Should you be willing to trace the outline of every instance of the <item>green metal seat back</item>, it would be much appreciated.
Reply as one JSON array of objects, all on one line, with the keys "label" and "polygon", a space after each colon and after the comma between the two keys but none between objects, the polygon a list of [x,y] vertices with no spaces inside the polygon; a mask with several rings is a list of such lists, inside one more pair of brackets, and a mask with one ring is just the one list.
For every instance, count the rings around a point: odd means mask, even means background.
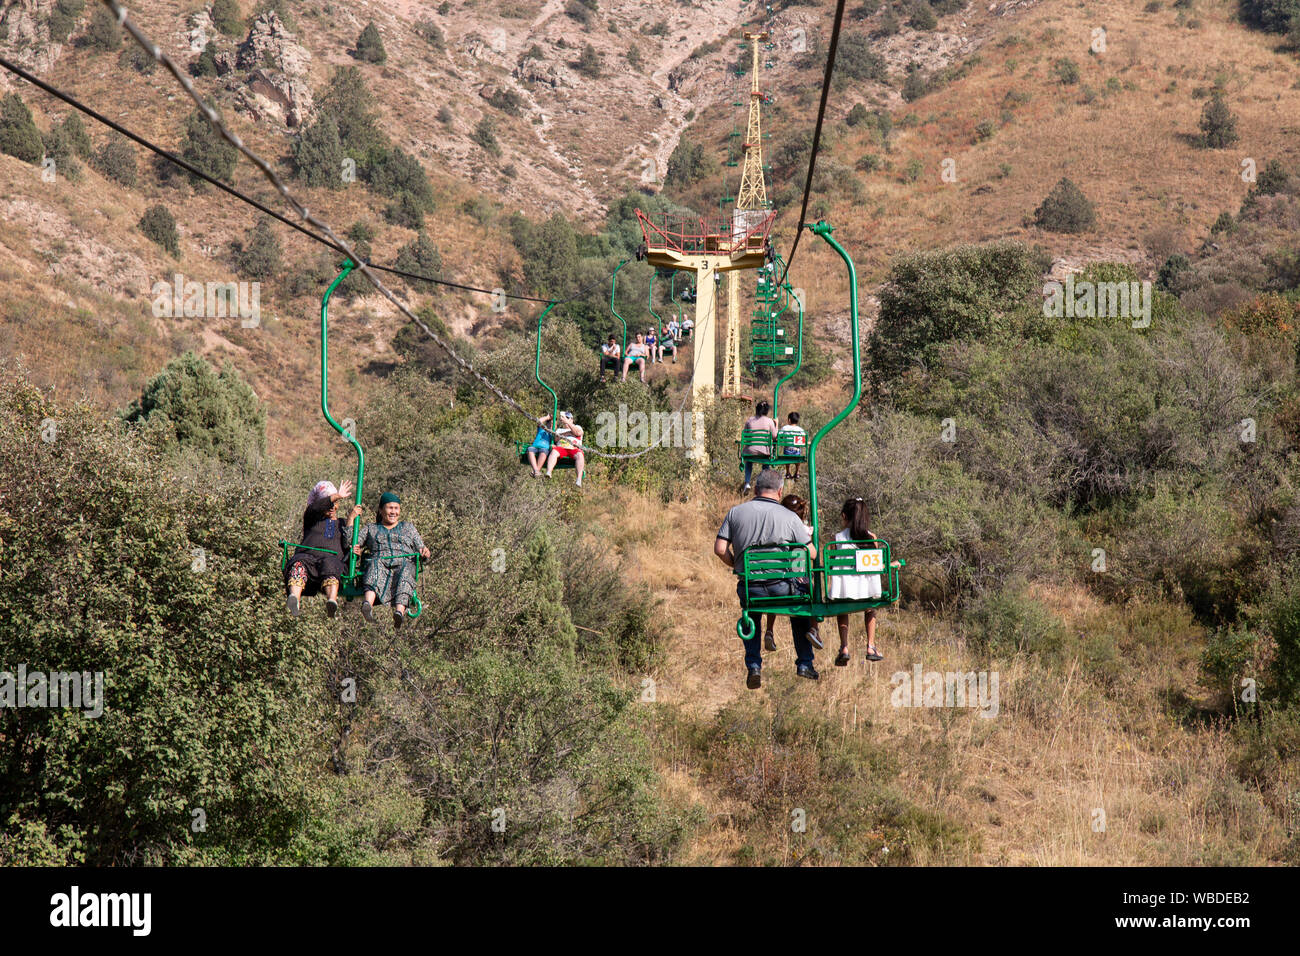
[{"label": "green metal seat back", "polygon": [[832,540],[825,543],[821,552],[821,561],[828,583],[831,577],[873,574],[881,576],[882,600],[892,602],[898,598],[898,570],[902,563],[893,561],[889,544],[880,539],[846,541]]}]

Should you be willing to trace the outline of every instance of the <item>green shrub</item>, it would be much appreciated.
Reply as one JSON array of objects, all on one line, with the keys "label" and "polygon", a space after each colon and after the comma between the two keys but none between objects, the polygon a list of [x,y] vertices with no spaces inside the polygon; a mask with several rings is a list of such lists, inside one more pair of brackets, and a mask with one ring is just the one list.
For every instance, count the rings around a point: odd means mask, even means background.
[{"label": "green shrub", "polygon": [[318,119],[298,135],[290,149],[296,173],[308,186],[342,189],[347,185],[343,178],[343,163],[346,158],[340,138],[338,125],[332,116],[323,113]]},{"label": "green shrub", "polygon": [[577,71],[590,78],[599,78],[602,74],[602,57],[590,43],[584,45],[578,59],[573,65]]},{"label": "green shrub", "polygon": [[489,104],[513,117],[522,115],[524,104],[523,98],[517,93],[512,90],[501,88],[496,88],[488,99]]},{"label": "green shrub", "polygon": [[35,164],[40,162],[44,154],[44,144],[39,130],[36,126],[31,113],[21,98],[15,93],[8,93],[0,103],[0,152],[10,155],[24,162]]},{"label": "green shrub", "polygon": [[137,166],[134,150],[130,142],[120,135],[113,134],[96,154],[92,166],[103,175],[126,187],[135,186],[137,179]]},{"label": "green shrub", "polygon": [[476,126],[471,136],[471,140],[493,156],[500,156],[502,152],[501,147],[495,135],[495,125],[488,116],[484,116]]},{"label": "green shrub", "polygon": [[155,71],[158,62],[144,49],[133,41],[123,49],[118,59],[119,66],[130,69],[144,76],[152,75]]},{"label": "green shrub", "polygon": [[1285,707],[1300,702],[1300,585],[1294,575],[1290,575],[1269,594],[1263,609],[1262,619],[1275,644],[1275,648],[1269,672],[1270,698]]},{"label": "green shrub", "polygon": [[867,122],[870,114],[865,105],[857,102],[849,112],[846,118],[846,123],[852,128]]},{"label": "green shrub", "polygon": [[[0,599],[5,659],[28,662],[29,668],[103,674],[103,713],[94,720],[63,708],[0,709],[0,861],[10,864],[39,860],[99,866],[292,862],[290,848],[311,812],[310,781],[319,776],[318,738],[323,661],[330,651],[326,627],[312,623],[289,624],[266,610],[268,586],[277,577],[266,552],[281,530],[271,516],[278,489],[275,475],[248,475],[236,481],[178,475],[118,423],[104,423],[88,405],[58,406],[25,381],[0,384],[0,485],[6,489],[7,514],[0,518],[0,560],[6,572]],[[56,442],[41,442],[42,420],[58,421]],[[206,832],[192,831],[195,809],[206,814]],[[45,513],[40,523],[13,518],[13,514]]]},{"label": "green shrub", "polygon": [[995,658],[1003,658],[1020,653],[1053,656],[1065,640],[1064,628],[1050,611],[1026,593],[1022,583],[1010,582],[1006,588],[979,594],[964,608],[961,618],[961,628],[968,645]]},{"label": "green shrub", "polygon": [[[185,133],[180,154],[182,158],[201,171],[214,178],[228,183],[232,182],[232,175],[240,153],[218,133],[202,112],[196,111],[188,116],[185,126]],[[203,182],[197,176],[187,173],[191,181],[198,184]]]},{"label": "green shrub", "polygon": [[218,75],[216,56],[218,50],[214,41],[208,41],[198,58],[192,63],[189,69],[190,74],[195,77],[214,76]]},{"label": "green shrub", "polygon": [[901,91],[901,95],[906,102],[913,102],[926,94],[929,90],[929,83],[919,64],[914,62],[909,64]]},{"label": "green shrub", "polygon": [[155,204],[146,211],[138,225],[145,236],[174,256],[179,256],[179,238],[177,233],[175,220],[166,207],[160,204]]},{"label": "green shrub", "polygon": [[1224,148],[1236,142],[1239,137],[1236,131],[1236,118],[1231,112],[1224,99],[1221,91],[1215,90],[1203,110],[1199,125],[1201,133],[1197,143],[1204,148]]},{"label": "green shrub", "polygon": [[991,139],[996,131],[996,124],[991,120],[983,120],[976,124],[975,131],[975,142],[983,142]]},{"label": "green shrub", "polygon": [[1238,0],[1239,15],[1244,22],[1259,29],[1276,33],[1286,33],[1300,17],[1300,0]]},{"label": "green shrub", "polygon": [[432,21],[425,20],[417,23],[415,29],[417,34],[423,38],[436,53],[445,50],[445,37],[442,30]]},{"label": "green shrub", "polygon": [[122,41],[120,29],[112,13],[101,4],[97,4],[92,14],[90,24],[85,40],[88,45],[99,51],[113,51],[119,49]]},{"label": "green shrub", "polygon": [[241,35],[243,31],[242,15],[237,0],[213,0],[211,13],[214,24],[219,31],[227,36],[234,37]]},{"label": "green shrub", "polygon": [[233,366],[227,364],[218,372],[205,360],[190,351],[170,361],[161,372],[147,383],[140,397],[121,413],[126,423],[147,424],[146,434],[164,451],[193,450],[204,456],[235,463],[259,459],[266,451],[265,412],[252,389],[242,380]]},{"label": "green shrub", "polygon": [[[395,267],[403,271],[436,278],[441,274],[442,262],[438,249],[421,230],[414,240],[401,247],[394,263]],[[407,280],[415,287],[430,290],[435,288],[434,284],[417,280]]]},{"label": "green shrub", "polygon": [[363,29],[356,43],[353,55],[356,59],[373,64],[382,64],[386,62],[387,56],[382,39],[373,21]]},{"label": "green shrub", "polygon": [[280,271],[282,260],[282,249],[279,241],[265,218],[259,218],[255,225],[249,230],[242,245],[236,246],[235,257],[236,269],[240,275],[256,280],[262,280],[271,278]]},{"label": "green shrub", "polygon": [[1094,227],[1096,219],[1094,205],[1072,181],[1062,177],[1036,209],[1034,215],[1034,224],[1039,228],[1054,232],[1081,233]]},{"label": "green shrub", "polygon": [[982,245],[965,245],[938,252],[908,254],[897,259],[880,294],[880,312],[869,342],[869,363],[874,375],[885,380],[893,379],[915,363],[928,364],[936,357],[935,348],[953,338],[985,335],[992,332],[1020,330],[1024,324],[1023,309],[1034,304],[1040,278],[1049,258],[1040,250],[1009,242]]},{"label": "green shrub", "polygon": [[934,12],[925,0],[914,0],[909,9],[908,25],[912,28],[919,31],[931,31],[937,27],[937,19]]},{"label": "green shrub", "polygon": [[1053,62],[1052,73],[1059,83],[1063,85],[1073,85],[1079,81],[1080,75],[1077,63],[1068,58],[1060,58]]},{"label": "green shrub", "polygon": [[836,58],[836,74],[851,80],[884,82],[887,78],[887,68],[884,59],[872,51],[870,39],[863,34],[845,34],[841,38]]},{"label": "green shrub", "polygon": [[77,22],[84,10],[86,0],[56,0],[49,21],[49,29],[51,41],[55,43],[62,43],[66,41],[75,28]]}]

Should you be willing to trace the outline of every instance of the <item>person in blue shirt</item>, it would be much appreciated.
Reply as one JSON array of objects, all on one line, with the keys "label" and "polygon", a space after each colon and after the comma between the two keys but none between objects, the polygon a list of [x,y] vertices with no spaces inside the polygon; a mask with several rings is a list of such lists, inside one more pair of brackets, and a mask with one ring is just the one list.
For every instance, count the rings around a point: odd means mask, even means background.
[{"label": "person in blue shirt", "polygon": [[545,415],[538,419],[538,428],[532,443],[526,450],[527,457],[534,477],[542,477],[542,468],[546,461],[551,450],[551,433],[547,425],[551,419],[551,415]]}]

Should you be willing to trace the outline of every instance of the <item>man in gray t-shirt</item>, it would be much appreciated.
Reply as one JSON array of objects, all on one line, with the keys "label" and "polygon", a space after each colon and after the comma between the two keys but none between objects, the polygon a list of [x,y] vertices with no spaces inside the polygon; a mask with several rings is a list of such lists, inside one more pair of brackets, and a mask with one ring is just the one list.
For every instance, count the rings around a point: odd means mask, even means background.
[{"label": "man in gray t-shirt", "polygon": [[[729,509],[715,539],[715,555],[737,573],[744,552],[749,548],[787,544],[807,545],[810,563],[816,556],[816,550],[804,525],[797,515],[780,504],[784,478],[780,471],[772,469],[761,472],[755,484],[756,498]],[[810,617],[791,617],[791,624],[799,676],[818,679],[818,674],[813,666],[814,652],[808,634],[815,622]],[[761,687],[761,611],[752,611],[748,614],[754,623],[753,638],[744,642],[748,688]],[[749,590],[749,597],[784,596],[807,593],[807,584],[785,579],[753,583]],[[737,593],[744,607],[744,579],[737,581]]]}]

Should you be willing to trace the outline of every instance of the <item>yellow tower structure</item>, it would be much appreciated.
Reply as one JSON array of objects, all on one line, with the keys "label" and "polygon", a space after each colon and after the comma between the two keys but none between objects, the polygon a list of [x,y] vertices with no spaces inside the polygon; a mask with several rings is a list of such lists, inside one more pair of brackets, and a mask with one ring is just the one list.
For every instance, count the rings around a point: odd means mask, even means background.
[{"label": "yellow tower structure", "polygon": [[[759,44],[769,39],[768,32],[746,32],[742,35],[751,47],[751,86],[747,126],[743,149],[743,161],[740,184],[736,202],[736,219],[745,224],[767,214],[768,207],[763,169],[761,114],[762,93],[759,88]],[[742,392],[740,372],[740,293],[739,272],[733,270],[728,277],[728,316],[721,397],[739,397]]]}]

